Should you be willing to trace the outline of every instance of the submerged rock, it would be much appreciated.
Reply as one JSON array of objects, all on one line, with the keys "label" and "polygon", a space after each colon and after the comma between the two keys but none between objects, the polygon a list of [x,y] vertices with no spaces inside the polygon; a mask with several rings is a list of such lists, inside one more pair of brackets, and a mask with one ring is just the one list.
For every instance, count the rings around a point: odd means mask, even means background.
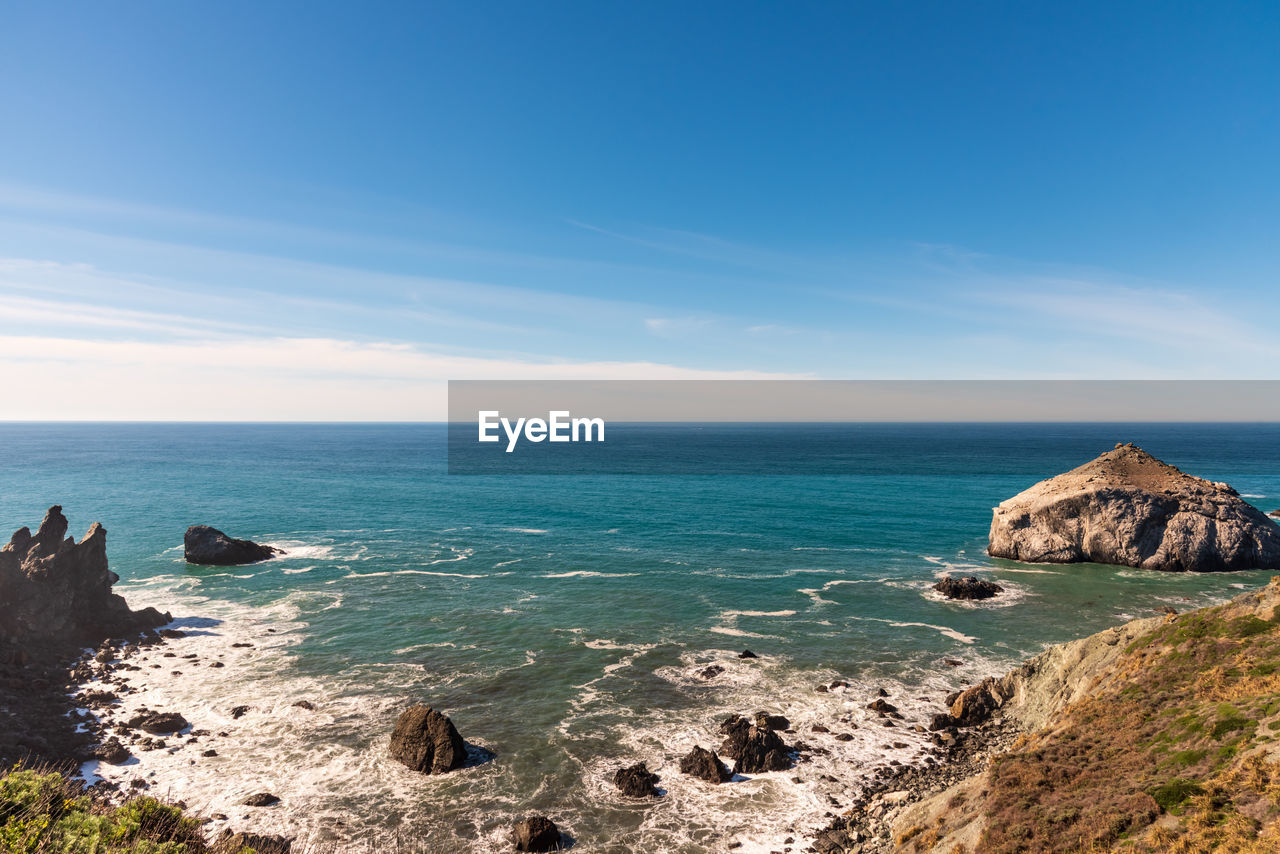
[{"label": "submerged rock", "polygon": [[279,549],[247,540],[233,538],[214,528],[203,525],[196,525],[188,528],[184,537],[184,556],[186,561],[193,564],[226,566],[248,564],[262,561],[284,552]]},{"label": "submerged rock", "polygon": [[531,816],[517,822],[513,828],[512,837],[516,851],[527,852],[546,852],[559,850],[561,846],[561,836],[559,830],[553,821],[543,816]]},{"label": "submerged rock", "polygon": [[639,763],[635,765],[620,769],[614,775],[614,782],[618,789],[626,796],[635,798],[654,797],[660,796],[656,786],[660,778],[648,769],[645,763]]},{"label": "submerged rock", "polygon": [[448,717],[427,706],[418,705],[405,710],[399,717],[391,736],[389,749],[392,757],[413,770],[428,774],[446,773],[462,766],[466,758],[466,749],[463,740]]},{"label": "submerged rock", "polygon": [[979,579],[973,576],[957,578],[948,575],[934,584],[933,589],[941,593],[948,598],[963,600],[983,600],[991,598],[1002,592],[1003,588],[999,585],[991,581]]},{"label": "submerged rock", "polygon": [[992,556],[1037,563],[1095,562],[1169,571],[1226,571],[1259,568],[1280,569],[1280,525],[1240,498],[1232,487],[1186,474],[1130,444],[1121,444],[1081,467],[1037,484],[994,508],[988,550]]},{"label": "submerged rock", "polygon": [[119,577],[109,569],[106,551],[106,529],[94,522],[80,543],[65,535],[69,526],[60,506],[51,506],[34,536],[24,527],[15,532],[7,545],[0,549],[0,637],[82,642],[96,642],[107,638],[133,635],[171,622],[171,616],[150,608],[132,612],[123,598],[110,590]]},{"label": "submerged rock", "polygon": [[250,796],[243,801],[243,805],[249,806],[260,807],[272,806],[280,802],[280,798],[271,793],[261,792]]},{"label": "submerged rock", "polygon": [[700,746],[695,746],[690,753],[681,758],[679,766],[681,773],[701,779],[714,784],[728,782],[732,775],[716,753],[705,749]]}]

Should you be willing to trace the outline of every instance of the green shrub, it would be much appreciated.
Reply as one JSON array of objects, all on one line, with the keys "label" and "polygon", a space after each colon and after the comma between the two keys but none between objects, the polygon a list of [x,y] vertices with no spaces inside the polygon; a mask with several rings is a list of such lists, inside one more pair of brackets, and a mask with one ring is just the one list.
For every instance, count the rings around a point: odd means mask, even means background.
[{"label": "green shrub", "polygon": [[1166,812],[1170,812],[1178,807],[1189,798],[1203,793],[1203,788],[1196,781],[1179,778],[1175,778],[1153,789],[1149,793],[1159,806]]}]

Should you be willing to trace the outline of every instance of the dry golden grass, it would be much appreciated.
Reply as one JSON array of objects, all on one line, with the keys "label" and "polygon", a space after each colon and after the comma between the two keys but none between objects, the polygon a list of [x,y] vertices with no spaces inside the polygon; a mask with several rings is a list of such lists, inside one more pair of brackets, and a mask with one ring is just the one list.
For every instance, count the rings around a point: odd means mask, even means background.
[{"label": "dry golden grass", "polygon": [[1257,745],[1274,739],[1272,724],[1280,730],[1280,617],[1264,620],[1241,606],[1229,605],[1174,617],[1126,650],[1105,690],[1066,709],[1050,728],[1018,744],[992,764],[984,811],[988,820],[978,849],[986,854],[1029,854],[1033,852],[1220,852],[1224,854],[1280,853],[1280,766],[1255,755]]}]

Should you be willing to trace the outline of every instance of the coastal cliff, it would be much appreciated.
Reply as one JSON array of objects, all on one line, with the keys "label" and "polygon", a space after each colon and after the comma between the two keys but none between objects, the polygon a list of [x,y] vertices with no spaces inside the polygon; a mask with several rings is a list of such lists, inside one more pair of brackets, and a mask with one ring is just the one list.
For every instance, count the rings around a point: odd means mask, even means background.
[{"label": "coastal cliff", "polygon": [[1118,444],[1114,449],[1073,470],[1038,483],[994,508],[987,552],[992,556],[1037,563],[1093,562],[1169,571],[1226,571],[1252,569],[1280,569],[1280,525],[1240,498],[1232,487],[1189,475],[1130,444]]},{"label": "coastal cliff", "polygon": [[1280,577],[1264,588],[1221,605],[1180,614],[1137,620],[1047,650],[1004,676],[984,681],[953,700],[952,713],[967,700],[984,710],[982,725],[988,732],[1021,733],[1010,742],[998,743],[958,781],[943,767],[921,774],[899,791],[873,794],[868,808],[834,828],[816,850],[961,854],[1049,851],[1131,851],[1136,852],[1275,851],[1280,837]]}]

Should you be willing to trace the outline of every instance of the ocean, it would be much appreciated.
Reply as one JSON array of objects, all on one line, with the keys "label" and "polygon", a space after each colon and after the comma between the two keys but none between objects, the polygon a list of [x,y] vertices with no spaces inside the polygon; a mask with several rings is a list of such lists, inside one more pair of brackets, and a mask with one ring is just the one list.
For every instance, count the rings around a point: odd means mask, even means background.
[{"label": "ocean", "polygon": [[[168,609],[188,636],[152,653],[123,704],[179,712],[210,735],[193,744],[137,753],[132,764],[84,769],[123,782],[136,778],[239,829],[281,832],[341,850],[502,851],[513,819],[534,812],[552,817],[584,852],[641,852],[778,851],[841,812],[859,778],[884,761],[918,762],[927,740],[904,726],[888,738],[865,706],[883,686],[912,723],[926,722],[946,692],[1007,668],[1046,647],[1170,605],[1180,610],[1216,602],[1267,581],[1268,573],[1168,574],[1096,565],[1034,566],[989,559],[983,550],[994,504],[1127,440],[1195,475],[1229,482],[1264,512],[1280,508],[1280,425],[1173,424],[845,425],[704,425],[705,430],[735,431],[733,474],[634,473],[560,476],[448,475],[445,425],[91,424],[0,424],[0,526],[34,528],[49,505],[61,503],[77,538],[96,520],[107,527],[109,559],[130,606]],[[727,713],[784,713],[805,742],[828,752],[794,769],[713,786],[678,774],[678,759],[694,745],[719,746],[718,723]],[[464,737],[493,756],[446,776],[418,776],[388,758],[385,743],[399,711],[421,702],[448,713]],[[191,567],[182,560],[182,533],[196,523],[286,549],[283,558],[237,569]],[[947,571],[982,575],[1007,588],[997,600],[976,604],[944,601],[929,587]],[[611,784],[613,770],[642,760],[661,776],[662,799],[642,803],[624,799]],[[795,455],[795,474],[754,473],[740,462],[754,444]],[[237,805],[259,790],[278,794],[282,804],[263,809]],[[856,453],[856,464],[828,465],[834,448]],[[824,694],[814,688],[836,679],[851,683]]]}]

